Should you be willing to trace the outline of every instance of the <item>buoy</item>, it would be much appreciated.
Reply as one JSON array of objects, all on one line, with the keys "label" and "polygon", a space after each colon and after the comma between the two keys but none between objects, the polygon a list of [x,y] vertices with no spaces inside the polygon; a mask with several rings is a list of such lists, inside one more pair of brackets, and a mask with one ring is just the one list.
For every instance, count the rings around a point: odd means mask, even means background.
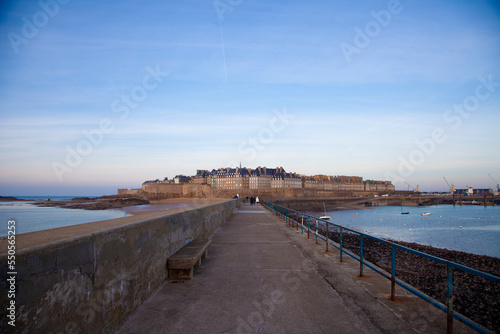
[{"label": "buoy", "polygon": [[406,224],[403,225],[406,227]]},{"label": "buoy", "polygon": [[409,230],[412,231],[412,229]]},{"label": "buoy", "polygon": [[379,220],[382,221],[382,219]]},{"label": "buoy", "polygon": [[462,226],[460,226],[460,229],[462,229]]}]

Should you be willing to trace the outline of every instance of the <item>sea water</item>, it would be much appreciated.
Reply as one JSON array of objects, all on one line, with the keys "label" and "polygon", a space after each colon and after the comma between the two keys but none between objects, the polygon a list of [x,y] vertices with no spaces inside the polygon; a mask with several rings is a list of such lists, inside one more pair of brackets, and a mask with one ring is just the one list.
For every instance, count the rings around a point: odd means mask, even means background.
[{"label": "sea water", "polygon": [[[6,236],[8,232],[8,220],[15,220],[16,234],[38,231],[60,227],[80,224],[104,220],[123,217],[128,215],[123,211],[114,209],[106,210],[95,210],[69,209],[54,207],[39,207],[29,202],[19,202],[0,202],[0,236]],[[52,200],[59,200],[64,198],[57,197]]]},{"label": "sea water", "polygon": [[[462,206],[444,205],[427,207],[378,207],[361,210],[354,210],[336,211],[327,213],[332,217],[332,223],[352,228],[380,238],[398,241],[415,242],[420,244],[477,254],[500,257],[500,206],[486,206],[466,205]],[[425,216],[420,215],[427,212],[432,214]],[[409,214],[401,214],[401,212],[409,212]]]}]

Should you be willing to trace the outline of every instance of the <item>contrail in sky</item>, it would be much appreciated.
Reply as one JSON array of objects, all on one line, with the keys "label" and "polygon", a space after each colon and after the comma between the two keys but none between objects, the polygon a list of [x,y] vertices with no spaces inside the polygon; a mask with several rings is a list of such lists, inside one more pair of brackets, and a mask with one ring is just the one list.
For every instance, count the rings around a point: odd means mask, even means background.
[{"label": "contrail in sky", "polygon": [[225,49],[223,35],[222,29],[221,20],[219,20],[219,25],[221,37],[222,45],[223,57],[224,65],[225,77],[226,81],[228,79],[227,72],[226,62],[225,53]]}]

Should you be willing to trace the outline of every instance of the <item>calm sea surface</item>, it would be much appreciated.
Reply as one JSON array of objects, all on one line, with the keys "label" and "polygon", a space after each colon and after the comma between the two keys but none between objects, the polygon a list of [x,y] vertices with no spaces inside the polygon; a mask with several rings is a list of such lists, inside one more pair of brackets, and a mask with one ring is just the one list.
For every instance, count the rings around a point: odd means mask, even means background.
[{"label": "calm sea surface", "polygon": [[[0,236],[7,236],[7,222],[12,219],[16,221],[16,234],[31,232],[66,226],[74,225],[91,222],[116,218],[123,217],[127,215],[124,211],[118,210],[94,210],[72,209],[65,209],[53,207],[38,207],[27,202],[0,202]],[[52,197],[52,200],[56,200],[69,199],[74,197],[60,197]],[[32,198],[23,197],[27,199],[46,200],[48,197]]]},{"label": "calm sea surface", "polygon": [[[333,223],[358,230],[380,238],[411,242],[454,250],[464,251],[470,253],[500,257],[500,206],[465,206],[439,205],[430,207],[384,207],[362,210],[350,210],[329,212]],[[420,216],[425,212],[430,212],[430,216]],[[401,215],[401,211],[411,213],[407,215]]]}]

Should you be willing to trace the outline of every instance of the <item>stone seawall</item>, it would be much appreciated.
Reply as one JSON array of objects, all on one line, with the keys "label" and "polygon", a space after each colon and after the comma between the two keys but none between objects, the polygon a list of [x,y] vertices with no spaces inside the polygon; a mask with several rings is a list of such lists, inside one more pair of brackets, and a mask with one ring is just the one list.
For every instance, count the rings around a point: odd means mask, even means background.
[{"label": "stone seawall", "polygon": [[[238,193],[242,198],[247,196],[270,197],[305,198],[353,197],[382,195],[388,192],[386,191],[339,190],[323,190],[311,188],[278,188],[240,189],[214,189],[208,185],[188,184],[152,183],[142,184],[142,189],[117,189],[117,195],[143,195],[149,199],[154,200],[174,198],[232,198]],[[409,194],[412,192],[398,191],[397,194]],[[390,192],[392,194],[397,192]]]},{"label": "stone seawall", "polygon": [[[5,333],[112,333],[167,279],[167,259],[193,239],[211,237],[219,227],[228,219],[239,204],[238,200],[228,200],[213,204],[205,205],[155,217],[135,216],[116,219],[110,228],[81,233],[86,228],[100,226],[98,222],[30,233],[30,237],[41,241],[46,237],[51,242],[23,247],[23,235],[17,236],[15,300],[16,310],[16,327],[8,325],[6,305],[9,305],[7,277],[7,244],[5,239],[0,242],[1,279],[0,288],[1,319],[0,332]],[[62,237],[54,241],[49,232]]]}]

